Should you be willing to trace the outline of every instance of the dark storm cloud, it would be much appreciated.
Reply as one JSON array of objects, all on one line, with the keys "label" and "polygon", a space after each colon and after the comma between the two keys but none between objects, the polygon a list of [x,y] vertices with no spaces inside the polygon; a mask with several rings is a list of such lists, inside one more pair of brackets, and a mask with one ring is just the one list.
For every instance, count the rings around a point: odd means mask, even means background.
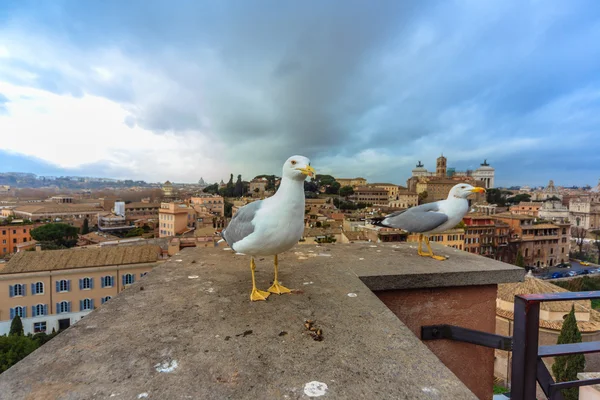
[{"label": "dark storm cloud", "polygon": [[[546,3],[534,1],[377,2],[351,1],[282,2],[278,1],[172,3],[110,0],[103,2],[10,2],[10,15],[25,26],[64,41],[83,52],[115,47],[146,70],[147,76],[137,76],[124,69],[107,81],[62,76],[57,71],[41,71],[37,84],[55,92],[90,92],[130,105],[132,117],[126,122],[159,132],[199,130],[227,143],[229,151],[222,156],[235,163],[252,153],[256,169],[280,164],[281,154],[302,153],[342,176],[355,173],[383,180],[402,181],[419,158],[431,168],[434,158],[443,151],[458,169],[474,168],[486,157],[498,170],[498,183],[541,183],[558,176],[565,180],[597,157],[599,145],[586,139],[597,130],[600,107],[600,6],[593,0]],[[573,176],[574,184],[597,180],[592,169]],[[74,60],[74,67],[91,74],[89,60]],[[350,162],[362,153],[363,166],[353,167]],[[563,152],[560,163],[549,161],[548,156],[557,157]],[[564,157],[564,148],[577,156]]]}]

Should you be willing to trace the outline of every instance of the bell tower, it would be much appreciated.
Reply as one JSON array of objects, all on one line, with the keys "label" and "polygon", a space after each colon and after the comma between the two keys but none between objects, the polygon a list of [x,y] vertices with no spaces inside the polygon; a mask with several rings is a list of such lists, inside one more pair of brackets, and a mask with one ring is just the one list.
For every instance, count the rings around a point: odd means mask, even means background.
[{"label": "bell tower", "polygon": [[447,160],[442,154],[438,159],[437,157],[436,168],[436,176],[441,177],[446,177],[447,173]]}]

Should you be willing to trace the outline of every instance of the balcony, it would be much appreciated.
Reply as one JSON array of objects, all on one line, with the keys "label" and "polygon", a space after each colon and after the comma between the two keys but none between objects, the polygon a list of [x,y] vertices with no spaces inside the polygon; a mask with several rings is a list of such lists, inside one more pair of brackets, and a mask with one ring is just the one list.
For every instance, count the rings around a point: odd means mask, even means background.
[{"label": "balcony", "polygon": [[[250,303],[249,298],[250,281],[249,258],[216,248],[186,248],[116,297],[75,324],[2,375],[0,379],[0,393],[11,399],[39,398],[100,399],[108,398],[191,399],[302,399],[308,391],[325,391],[326,399],[372,398],[381,399],[490,399],[492,394],[494,350],[466,343],[447,341],[420,341],[419,337],[423,325],[452,324],[493,333],[495,329],[496,287],[498,283],[522,281],[525,270],[454,249],[433,245],[435,251],[450,258],[443,262],[417,256],[414,244],[378,244],[312,245],[299,246],[280,256],[280,280],[287,286],[295,289],[292,295],[272,296],[265,302]],[[272,280],[272,259],[257,259],[257,285],[264,290]],[[322,340],[315,340],[305,326],[305,320],[313,320],[316,327],[322,330]],[[313,380],[322,383],[311,389]]]}]

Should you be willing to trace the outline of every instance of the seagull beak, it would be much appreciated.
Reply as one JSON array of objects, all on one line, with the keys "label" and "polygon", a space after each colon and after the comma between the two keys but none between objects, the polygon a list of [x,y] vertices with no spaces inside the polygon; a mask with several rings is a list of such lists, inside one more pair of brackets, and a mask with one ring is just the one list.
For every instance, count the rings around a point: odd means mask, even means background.
[{"label": "seagull beak", "polygon": [[309,165],[308,165],[303,168],[295,168],[300,171],[305,175],[309,176],[310,177],[314,177],[316,170],[313,168]]},{"label": "seagull beak", "polygon": [[469,191],[472,191],[470,192],[477,193],[485,193],[486,191],[486,189],[481,187],[475,187]]}]

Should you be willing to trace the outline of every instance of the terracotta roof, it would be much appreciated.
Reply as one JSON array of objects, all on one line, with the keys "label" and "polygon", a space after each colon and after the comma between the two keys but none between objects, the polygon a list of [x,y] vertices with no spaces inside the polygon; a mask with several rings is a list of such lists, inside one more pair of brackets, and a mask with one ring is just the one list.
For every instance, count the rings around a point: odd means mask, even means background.
[{"label": "terracotta roof", "polygon": [[329,228],[305,228],[304,235],[304,237],[313,237],[318,236],[333,235],[337,235],[341,233],[341,229]]},{"label": "terracotta roof", "polygon": [[28,205],[16,207],[13,211],[16,212],[22,212],[34,214],[53,213],[69,213],[92,212],[99,212],[104,210],[98,207],[84,204],[75,204],[53,203],[48,203],[44,204]]},{"label": "terracotta roof", "polygon": [[529,229],[556,229],[560,228],[556,225],[548,223],[544,223],[542,224],[535,224],[530,227],[526,228]]},{"label": "terracotta roof", "polygon": [[90,232],[90,233],[83,235],[79,235],[80,240],[81,238],[97,242],[101,242],[117,240],[119,239],[119,237],[112,235],[104,233],[100,234],[97,232]]},{"label": "terracotta roof", "polygon": [[367,236],[364,232],[360,231],[344,231],[343,233],[349,241],[368,241],[368,237]]},{"label": "terracotta roof", "polygon": [[359,187],[354,190],[355,193],[362,192],[376,192],[387,193],[387,191],[385,189],[372,187]]},{"label": "terracotta roof", "polygon": [[131,202],[133,203],[125,204],[125,208],[127,209],[136,208],[160,208],[160,203],[154,203],[136,202]]},{"label": "terracotta roof", "polygon": [[497,213],[499,214],[494,214],[490,216],[493,218],[505,218],[510,219],[527,220],[531,220],[535,219],[535,217],[527,215],[520,214],[502,213]]},{"label": "terracotta roof", "polygon": [[129,264],[148,263],[157,261],[161,250],[159,246],[153,245],[144,245],[142,246],[112,247],[88,249],[49,250],[38,252],[20,252],[15,255],[0,272],[1,274],[35,272],[79,268]]},{"label": "terracotta roof", "polygon": [[[577,321],[578,329],[583,333],[591,333],[595,332],[600,331],[600,322],[593,320],[588,321]],[[542,328],[559,331],[562,329],[563,321],[548,321],[540,319],[539,323],[539,327]],[[507,311],[496,307],[496,315],[510,320],[514,320],[514,313],[510,311]]]},{"label": "terracotta roof", "polygon": [[[548,282],[532,277],[526,276],[523,282],[500,284],[498,285],[497,298],[507,302],[513,303],[515,294],[533,294],[544,293],[569,292],[567,290]],[[568,313],[571,309],[571,305],[575,303],[575,312],[582,312],[591,310],[591,304],[590,300],[578,300],[580,301],[548,302],[542,302],[539,309],[555,312],[563,312]]]},{"label": "terracotta roof", "polygon": [[516,205],[510,207],[528,206],[534,207],[535,206],[540,206],[540,208],[543,204],[543,202],[521,202]]}]

